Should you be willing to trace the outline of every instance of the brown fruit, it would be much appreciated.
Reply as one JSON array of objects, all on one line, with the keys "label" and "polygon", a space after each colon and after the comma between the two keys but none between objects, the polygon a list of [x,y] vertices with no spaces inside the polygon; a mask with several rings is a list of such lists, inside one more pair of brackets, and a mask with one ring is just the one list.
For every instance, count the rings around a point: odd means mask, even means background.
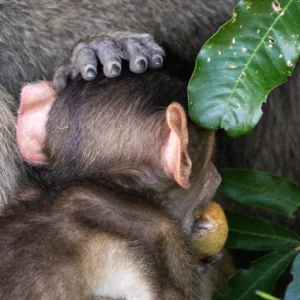
[{"label": "brown fruit", "polygon": [[193,215],[196,221],[196,225],[195,231],[193,235],[192,242],[193,248],[199,250],[200,254],[205,257],[213,256],[219,253],[223,248],[228,236],[228,224],[224,212],[222,208],[218,203],[212,202],[202,208],[198,208],[193,210]]}]

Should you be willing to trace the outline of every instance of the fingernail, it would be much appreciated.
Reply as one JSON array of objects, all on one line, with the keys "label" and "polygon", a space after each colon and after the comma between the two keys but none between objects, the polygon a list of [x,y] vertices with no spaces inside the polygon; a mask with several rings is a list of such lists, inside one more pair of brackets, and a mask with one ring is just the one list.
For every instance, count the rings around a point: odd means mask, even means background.
[{"label": "fingernail", "polygon": [[152,61],[153,64],[157,67],[161,67],[163,63],[163,60],[161,56],[157,55],[155,56],[153,56]]},{"label": "fingernail", "polygon": [[115,63],[113,65],[112,63],[111,70],[111,74],[116,76],[121,74],[121,66],[119,64]]},{"label": "fingernail", "polygon": [[137,69],[144,70],[147,68],[147,61],[146,63],[145,59],[138,59],[140,60],[136,60],[136,66],[139,68]]},{"label": "fingernail", "polygon": [[97,74],[97,72],[94,66],[90,65],[87,65],[85,69],[86,70],[85,73],[87,78],[91,80],[95,78],[96,78]]}]

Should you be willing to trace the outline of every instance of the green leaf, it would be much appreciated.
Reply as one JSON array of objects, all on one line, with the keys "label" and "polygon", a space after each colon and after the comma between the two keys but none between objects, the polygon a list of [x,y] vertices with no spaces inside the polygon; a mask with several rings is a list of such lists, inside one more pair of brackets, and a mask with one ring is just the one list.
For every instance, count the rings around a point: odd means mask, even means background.
[{"label": "green leaf", "polygon": [[280,300],[280,299],[273,296],[269,294],[265,293],[261,291],[256,291],[256,295],[260,296],[262,299],[271,300]]},{"label": "green leaf", "polygon": [[287,288],[284,300],[299,300],[300,298],[300,253],[298,253],[295,259],[292,264],[291,272],[293,276],[293,280],[289,285]]},{"label": "green leaf", "polygon": [[222,182],[219,189],[227,196],[237,201],[248,204],[257,206],[266,209],[271,210],[289,217],[293,217],[294,212],[300,204],[300,187],[289,181],[283,178],[262,172],[239,169],[221,169],[220,174],[222,178]]},{"label": "green leaf", "polygon": [[204,45],[197,58],[194,72],[189,84],[189,112],[193,121],[200,126],[209,129],[224,128],[228,135],[235,136],[244,134],[252,130],[258,122],[262,114],[261,106],[270,90],[286,81],[293,71],[300,52],[300,0],[243,0],[236,7],[232,19],[220,28],[218,32]]},{"label": "green leaf", "polygon": [[261,290],[269,294],[272,290],[274,285],[279,277],[284,271],[288,266],[295,254],[295,249],[290,249],[284,251],[282,250],[273,252],[252,263],[250,269],[246,270],[240,270],[230,279],[228,291],[225,295],[218,295],[213,299],[218,300],[256,300],[261,299],[259,296],[255,295],[256,290]]},{"label": "green leaf", "polygon": [[256,295],[260,296],[262,299],[271,300],[280,300],[280,299],[273,296],[269,294],[265,293],[261,291],[256,291]]},{"label": "green leaf", "polygon": [[257,219],[240,215],[230,212],[226,212],[226,216],[228,221],[229,227],[229,235],[226,243],[226,247],[229,248],[259,251],[268,250],[285,249],[291,247],[295,247],[300,245],[300,237],[281,226],[271,222]]}]

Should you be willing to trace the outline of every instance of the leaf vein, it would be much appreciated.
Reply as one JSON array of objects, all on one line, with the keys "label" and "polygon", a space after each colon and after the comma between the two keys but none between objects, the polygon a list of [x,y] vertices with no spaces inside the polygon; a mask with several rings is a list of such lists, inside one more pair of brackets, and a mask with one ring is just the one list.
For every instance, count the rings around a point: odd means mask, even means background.
[{"label": "leaf vein", "polygon": [[[231,102],[232,97],[240,82],[240,77],[247,69],[252,60],[255,56],[257,52],[265,40],[265,39],[273,29],[278,20],[280,20],[283,15],[288,8],[290,4],[291,4],[293,0],[290,0],[283,10],[282,13],[280,13],[271,25],[265,34],[262,38],[260,43],[257,46],[254,51],[251,55],[249,60],[246,64],[241,73],[234,87],[233,88],[231,95],[228,98],[227,104],[226,104],[223,115],[225,116],[227,112],[229,105],[230,100]],[[224,117],[222,117],[221,126],[223,129],[223,123]]]}]

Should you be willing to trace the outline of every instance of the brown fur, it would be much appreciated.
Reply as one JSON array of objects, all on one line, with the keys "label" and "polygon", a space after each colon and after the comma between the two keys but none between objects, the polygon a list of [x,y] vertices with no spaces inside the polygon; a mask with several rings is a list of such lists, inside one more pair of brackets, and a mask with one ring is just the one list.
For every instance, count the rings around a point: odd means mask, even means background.
[{"label": "brown fur", "polygon": [[[57,192],[53,200],[48,197],[49,193],[20,202],[16,206],[10,205],[0,218],[0,253],[1,259],[0,274],[0,299],[86,299],[95,295],[97,289],[101,295],[106,282],[113,284],[116,294],[127,299],[170,299],[168,290],[177,299],[207,299],[201,279],[196,270],[196,264],[188,246],[183,242],[179,229],[175,223],[154,208],[128,202],[130,195],[115,192],[88,184],[80,184]],[[134,293],[142,290],[145,298],[134,297]],[[117,283],[123,280],[127,285],[119,287]],[[146,291],[150,292],[147,298]]]},{"label": "brown fur", "polygon": [[[78,78],[67,86],[57,97],[49,114],[44,151],[47,156],[46,170],[43,179],[45,186],[36,189],[34,185],[22,191],[17,201],[21,204],[8,206],[9,210],[1,220],[2,224],[0,234],[2,257],[7,254],[6,261],[1,267],[0,294],[5,299],[22,299],[22,294],[26,293],[28,299],[50,298],[63,299],[87,299],[96,295],[122,297],[135,300],[134,295],[142,289],[145,299],[211,299],[210,277],[197,271],[198,262],[196,253],[188,246],[193,222],[191,210],[198,205],[203,205],[210,200],[219,183],[219,178],[210,161],[214,142],[214,132],[201,130],[189,123],[189,146],[184,111],[177,103],[171,111],[165,109],[173,100],[184,103],[186,99],[186,91],[176,78],[160,71],[149,71],[133,79],[130,72],[111,82],[103,77],[89,83]],[[188,190],[175,183],[176,178],[167,172],[163,152],[173,129],[181,139],[178,155],[179,168],[190,170],[189,154],[193,162],[191,178],[188,171],[178,171],[178,175],[191,180]],[[122,287],[121,294],[106,293],[105,282],[127,281],[128,285]],[[25,277],[16,275],[20,267],[30,269],[30,275]],[[155,84],[165,82],[167,87],[164,92],[156,93]],[[180,113],[173,116],[172,111],[178,109]],[[60,286],[53,292],[55,284]]]},{"label": "brown fur", "polygon": [[[189,122],[189,137],[188,152],[192,162],[192,172],[190,178],[190,189],[184,189],[175,184],[173,179],[166,174],[162,160],[161,151],[166,141],[166,135],[160,128],[165,128],[165,108],[174,101],[186,105],[186,92],[185,85],[180,83],[172,74],[168,74],[166,65],[163,70],[149,71],[143,74],[137,75],[125,71],[121,77],[110,80],[101,76],[93,82],[87,82],[78,78],[59,94],[49,114],[45,146],[44,150],[48,158],[48,167],[60,181],[70,180],[80,178],[95,178],[103,184],[128,190],[137,195],[149,194],[149,201],[162,208],[173,218],[179,220],[188,232],[191,224],[191,210],[198,205],[204,204],[211,200],[220,182],[220,178],[211,162],[214,143],[214,132],[200,129]],[[165,90],[158,90],[158,85],[165,85]]]}]

